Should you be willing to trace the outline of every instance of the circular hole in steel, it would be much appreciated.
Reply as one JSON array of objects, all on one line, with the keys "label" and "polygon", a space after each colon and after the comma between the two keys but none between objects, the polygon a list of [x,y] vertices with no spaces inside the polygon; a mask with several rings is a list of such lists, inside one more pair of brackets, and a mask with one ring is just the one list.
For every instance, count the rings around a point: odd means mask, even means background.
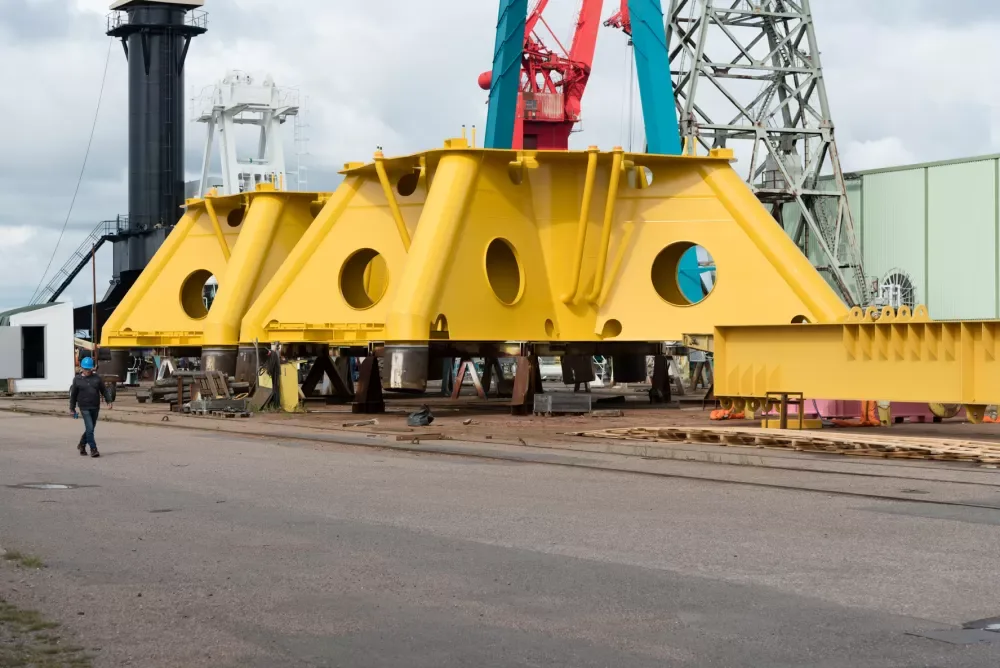
[{"label": "circular hole in steel", "polygon": [[523,278],[522,271],[515,250],[508,240],[499,237],[492,240],[488,246],[485,259],[487,279],[496,298],[504,304],[509,306],[515,304],[520,298],[522,294]]},{"label": "circular hole in steel", "polygon": [[370,308],[380,301],[386,290],[388,282],[388,268],[384,259],[376,250],[369,248],[364,248],[356,251],[345,261],[340,274],[340,287],[342,295],[350,307],[359,310]]},{"label": "circular hole in steel", "polygon": [[226,219],[227,223],[230,227],[238,227],[243,221],[245,214],[245,207],[239,207],[228,212]]},{"label": "circular hole in steel", "polygon": [[405,174],[398,180],[396,188],[399,195],[406,197],[411,195],[416,191],[419,181],[419,172],[416,171]]},{"label": "circular hole in steel", "polygon": [[651,279],[654,289],[663,300],[674,306],[690,306],[702,302],[714,289],[716,282],[716,269],[714,260],[709,252],[703,247],[691,242],[683,241],[669,244],[655,257],[651,270]]},{"label": "circular hole in steel", "polygon": [[213,275],[210,271],[202,269],[192,272],[184,281],[181,287],[180,296],[181,305],[184,311],[190,318],[198,320],[207,317],[211,302],[207,294],[212,291],[207,289],[209,285],[209,281],[213,279]]}]

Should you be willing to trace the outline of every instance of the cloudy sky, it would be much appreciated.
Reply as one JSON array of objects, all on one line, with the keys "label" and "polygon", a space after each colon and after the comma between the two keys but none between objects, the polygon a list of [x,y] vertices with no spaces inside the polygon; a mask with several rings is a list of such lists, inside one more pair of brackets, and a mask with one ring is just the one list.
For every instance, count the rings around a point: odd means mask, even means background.
[{"label": "cloudy sky", "polygon": [[[477,75],[490,66],[497,0],[208,0],[209,33],[195,40],[188,59],[186,87],[191,98],[233,69],[274,76],[279,85],[297,87],[309,103],[309,189],[332,189],[342,162],[369,158],[378,144],[389,154],[416,151],[456,134],[463,123],[485,125],[485,97],[476,84]],[[49,275],[64,262],[98,221],[126,212],[127,112],[126,61],[120,45],[104,35],[108,0],[0,0],[0,62],[4,62],[6,92],[1,99],[4,130],[0,190],[0,309],[26,303],[40,281],[69,208],[83,158],[109,51],[107,78],[95,138],[79,196]],[[1000,88],[994,86],[995,45],[1000,39],[1000,2],[991,0],[812,0],[832,111],[845,171],[1000,152]],[[622,103],[627,67],[625,37],[605,28],[599,41],[594,73],[585,97],[583,131],[573,135],[573,146],[627,144],[627,110]],[[549,21],[562,38],[568,38],[577,0],[550,0]],[[188,177],[195,178],[203,145],[203,127],[187,125]],[[78,304],[89,301],[90,285],[81,278],[67,296]],[[109,249],[98,255],[99,292],[110,277]],[[607,15],[617,3],[605,0]]]}]

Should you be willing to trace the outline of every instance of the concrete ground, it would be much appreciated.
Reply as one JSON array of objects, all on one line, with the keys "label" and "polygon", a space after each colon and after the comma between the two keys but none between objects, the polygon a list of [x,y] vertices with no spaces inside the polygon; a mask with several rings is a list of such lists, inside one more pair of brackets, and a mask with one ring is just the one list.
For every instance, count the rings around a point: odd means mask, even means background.
[{"label": "concrete ground", "polygon": [[[0,546],[38,556],[47,567],[36,571],[9,563],[0,567],[0,597],[63,623],[101,666],[936,666],[997,666],[1000,644],[957,645],[919,635],[1000,614],[1000,585],[995,564],[1000,550],[1000,478],[995,471],[928,463],[850,462],[790,453],[745,454],[734,448],[730,459],[703,456],[708,448],[690,448],[691,461],[649,460],[612,453],[457,443],[446,446],[408,445],[411,451],[342,445],[276,425],[259,435],[162,425],[100,422],[101,459],[80,458],[73,449],[82,425],[69,419],[0,413]],[[29,483],[58,483],[71,489],[34,489]]]}]

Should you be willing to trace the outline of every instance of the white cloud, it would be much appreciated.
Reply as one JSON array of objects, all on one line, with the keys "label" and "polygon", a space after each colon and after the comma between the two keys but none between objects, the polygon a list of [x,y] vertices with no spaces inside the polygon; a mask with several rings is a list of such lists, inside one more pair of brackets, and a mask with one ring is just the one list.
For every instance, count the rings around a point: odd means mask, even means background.
[{"label": "white cloud", "polygon": [[846,171],[854,171],[886,167],[890,166],[911,164],[917,161],[915,154],[906,147],[898,137],[887,137],[882,139],[865,141],[849,141],[841,149],[842,168]]}]

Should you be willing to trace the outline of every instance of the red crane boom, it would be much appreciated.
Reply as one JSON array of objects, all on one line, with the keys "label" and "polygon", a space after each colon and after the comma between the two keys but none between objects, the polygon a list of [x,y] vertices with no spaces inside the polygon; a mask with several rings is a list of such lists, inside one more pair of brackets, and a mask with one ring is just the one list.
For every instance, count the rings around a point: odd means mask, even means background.
[{"label": "red crane boom", "polygon": [[620,0],[620,9],[607,20],[604,23],[605,26],[620,29],[627,35],[631,35],[631,25],[628,4],[628,0]]},{"label": "red crane boom", "polygon": [[[568,53],[545,21],[543,14],[550,0],[539,0],[526,21],[525,39],[522,59],[521,90],[518,101],[513,148],[564,150],[568,149],[569,136],[574,126],[581,118],[582,98],[588,82],[595,52],[603,0],[582,0],[571,46]],[[548,48],[538,33],[539,25],[545,27],[560,52]],[[492,73],[486,72],[479,76],[479,87],[489,91]]]}]

